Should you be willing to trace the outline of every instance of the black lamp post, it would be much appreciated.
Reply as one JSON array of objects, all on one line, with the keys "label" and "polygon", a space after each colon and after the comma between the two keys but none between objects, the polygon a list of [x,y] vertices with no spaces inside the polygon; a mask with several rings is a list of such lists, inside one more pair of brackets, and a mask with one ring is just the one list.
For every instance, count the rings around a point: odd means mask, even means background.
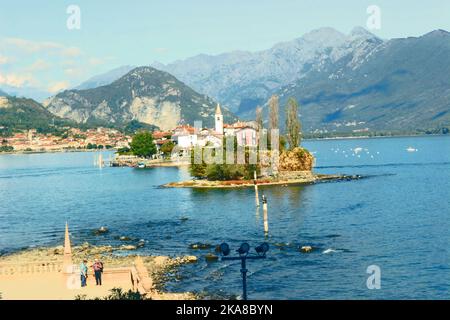
[{"label": "black lamp post", "polygon": [[226,243],[221,243],[220,247],[222,255],[222,260],[241,260],[241,271],[243,283],[243,300],[247,300],[247,275],[246,260],[249,259],[253,259],[253,260],[266,258],[266,253],[269,249],[269,245],[267,243],[263,243],[254,249],[258,255],[253,255],[249,256],[250,246],[248,243],[242,243],[240,247],[236,250],[240,256],[229,257],[230,251],[229,245]]}]

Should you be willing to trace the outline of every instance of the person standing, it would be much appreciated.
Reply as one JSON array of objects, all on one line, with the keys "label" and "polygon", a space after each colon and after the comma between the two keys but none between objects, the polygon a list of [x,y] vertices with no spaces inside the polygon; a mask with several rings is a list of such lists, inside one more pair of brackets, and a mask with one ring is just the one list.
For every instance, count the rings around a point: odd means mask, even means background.
[{"label": "person standing", "polygon": [[102,285],[102,277],[103,267],[103,263],[97,259],[95,259],[94,263],[92,267],[93,267],[96,283],[96,285]]},{"label": "person standing", "polygon": [[80,273],[81,283],[81,287],[86,287],[87,285],[87,271],[88,273],[87,261],[85,258],[82,263],[80,265]]}]

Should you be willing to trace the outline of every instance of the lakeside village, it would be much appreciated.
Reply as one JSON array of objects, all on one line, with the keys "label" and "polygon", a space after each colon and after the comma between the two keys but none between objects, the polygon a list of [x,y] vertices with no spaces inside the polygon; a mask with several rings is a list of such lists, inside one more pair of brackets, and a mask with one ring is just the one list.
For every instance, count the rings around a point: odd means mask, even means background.
[{"label": "lakeside village", "polygon": [[[102,150],[115,149],[124,155],[124,159],[138,158],[131,156],[130,149],[133,137],[129,134],[125,134],[116,129],[100,127],[95,129],[82,130],[77,128],[71,128],[67,127],[65,133],[61,135],[39,133],[34,129],[22,132],[15,133],[10,137],[3,137],[1,143],[1,151],[6,152],[48,152],[94,150]],[[215,128],[211,129],[205,128],[197,129],[189,125],[181,125],[169,131],[156,131],[152,132],[152,136],[156,149],[156,153],[152,155],[152,159],[162,159],[170,153],[175,145],[182,151],[194,147],[199,146],[203,147],[209,145],[216,147],[222,144],[223,135],[232,136],[236,136],[238,145],[243,146],[256,146],[257,142],[257,125],[255,121],[245,122],[237,122],[233,124],[224,124],[223,117],[220,106],[217,105],[215,116]]]},{"label": "lakeside village", "polygon": [[[156,130],[152,132],[140,130],[131,135],[112,128],[100,128],[83,130],[76,128],[67,128],[63,135],[42,134],[34,130],[17,133],[9,137],[3,137],[0,152],[57,152],[117,150],[116,156],[106,163],[100,154],[94,165],[104,166],[145,168],[163,166],[188,166],[193,180],[169,183],[165,187],[192,187],[196,188],[235,187],[249,187],[255,183],[268,184],[314,183],[318,181],[348,179],[355,178],[339,175],[321,175],[313,173],[314,157],[309,151],[301,147],[301,125],[298,115],[298,104],[293,98],[289,99],[286,108],[286,134],[278,136],[274,141],[271,137],[274,130],[278,133],[279,123],[278,96],[273,96],[268,100],[269,110],[268,124],[271,134],[264,130],[262,108],[258,108],[255,121],[240,121],[226,125],[219,103],[214,113],[214,128],[203,128],[196,123],[194,128],[187,124],[179,125],[172,130],[166,131]],[[206,163],[205,156],[208,152],[222,154],[227,163]],[[201,149],[202,160],[198,164],[191,156]],[[230,137],[235,144],[231,155],[226,148]],[[266,146],[261,149],[259,144],[265,141]],[[229,162],[231,156],[233,161]]]}]

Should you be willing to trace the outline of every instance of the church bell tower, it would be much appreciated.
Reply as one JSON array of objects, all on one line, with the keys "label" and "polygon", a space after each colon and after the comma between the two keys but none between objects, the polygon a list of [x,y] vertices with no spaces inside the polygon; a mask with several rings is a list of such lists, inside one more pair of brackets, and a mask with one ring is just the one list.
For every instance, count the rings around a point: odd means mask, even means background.
[{"label": "church bell tower", "polygon": [[217,104],[217,106],[215,114],[215,131],[223,135],[223,116],[221,111],[220,104]]}]

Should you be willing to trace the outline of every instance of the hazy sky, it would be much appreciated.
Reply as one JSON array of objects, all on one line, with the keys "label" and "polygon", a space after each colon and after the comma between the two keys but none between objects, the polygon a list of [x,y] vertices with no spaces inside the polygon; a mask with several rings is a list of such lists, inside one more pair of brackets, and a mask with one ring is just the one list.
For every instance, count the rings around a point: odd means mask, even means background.
[{"label": "hazy sky", "polygon": [[[370,30],[382,38],[418,36],[435,29],[450,30],[450,0],[410,1],[394,0],[350,0],[346,1],[326,0],[321,1],[291,0],[132,0],[125,1],[83,0],[64,1],[40,0],[0,0],[0,87],[11,86],[30,86],[55,91],[75,85],[91,76],[121,65],[144,65],[155,61],[168,62],[202,53],[216,54],[232,50],[259,50],[268,48],[278,42],[294,39],[313,29],[329,26],[347,34],[354,26],[366,26],[368,15],[366,11],[369,5],[377,5],[381,10],[381,30]],[[69,5],[78,5],[81,11],[81,29],[69,30],[66,23],[69,16],[66,12]]]}]

